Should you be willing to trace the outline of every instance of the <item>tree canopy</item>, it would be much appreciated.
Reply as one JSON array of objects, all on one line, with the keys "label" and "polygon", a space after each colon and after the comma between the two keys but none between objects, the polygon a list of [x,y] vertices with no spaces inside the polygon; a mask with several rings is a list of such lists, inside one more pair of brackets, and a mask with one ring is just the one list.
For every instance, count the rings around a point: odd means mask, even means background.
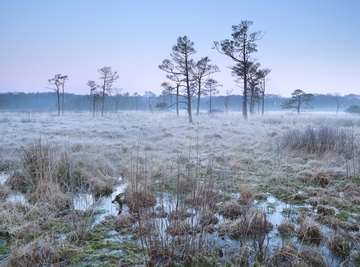
[{"label": "tree canopy", "polygon": [[309,104],[313,99],[313,94],[307,93],[300,89],[297,89],[291,94],[292,96],[289,100],[285,101],[282,105],[282,109],[296,109],[299,115],[301,107],[305,104]]}]

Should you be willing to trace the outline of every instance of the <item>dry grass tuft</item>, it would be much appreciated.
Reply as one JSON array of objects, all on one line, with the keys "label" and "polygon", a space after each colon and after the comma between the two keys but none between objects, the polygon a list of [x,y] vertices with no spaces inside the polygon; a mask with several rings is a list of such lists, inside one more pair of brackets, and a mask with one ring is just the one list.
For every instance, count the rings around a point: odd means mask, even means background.
[{"label": "dry grass tuft", "polygon": [[242,228],[244,233],[252,235],[263,235],[269,232],[273,229],[273,227],[272,223],[267,220],[267,217],[265,212],[257,210],[250,210],[246,215],[243,221]]},{"label": "dry grass tuft", "polygon": [[213,225],[217,224],[219,221],[219,219],[213,214],[209,212],[203,212],[200,216],[200,225],[204,226]]},{"label": "dry grass tuft", "polygon": [[184,221],[173,221],[175,222],[170,223],[166,229],[166,233],[173,236],[181,236],[189,234],[193,234],[200,231],[200,229],[195,228],[197,227],[192,227],[188,222]]},{"label": "dry grass tuft", "polygon": [[218,208],[219,214],[230,220],[234,220],[241,216],[242,212],[243,213],[241,205],[236,202],[232,201],[228,201],[228,202],[218,204]]},{"label": "dry grass tuft", "polygon": [[287,221],[283,221],[278,227],[278,230],[281,235],[286,236],[290,236],[294,234],[295,234],[295,224],[288,220],[285,220]]},{"label": "dry grass tuft", "polygon": [[295,266],[295,264],[299,262],[298,254],[296,248],[290,245],[284,245],[276,251],[273,258],[274,264],[276,266],[290,266]]},{"label": "dry grass tuft", "polygon": [[68,209],[71,207],[72,203],[70,196],[62,192],[60,186],[51,182],[44,182],[46,181],[38,183],[35,190],[30,197],[30,202],[35,203],[39,202],[44,203],[59,210],[63,210]]},{"label": "dry grass tuft", "polygon": [[110,196],[113,192],[113,188],[115,181],[110,181],[108,178],[107,180],[94,177],[90,182],[89,187],[91,193],[97,198]]},{"label": "dry grass tuft", "polygon": [[135,218],[130,214],[122,214],[115,216],[111,215],[106,217],[101,223],[105,226],[109,228],[111,228],[118,232],[130,231],[135,222]]},{"label": "dry grass tuft", "polygon": [[309,153],[320,155],[324,155],[326,153],[332,153],[344,155],[347,158],[352,152],[354,148],[354,137],[353,133],[349,130],[326,126],[321,126],[317,129],[310,126],[303,131],[296,129],[289,130],[284,133],[278,140],[278,148],[283,149],[288,149],[294,151],[303,151]]},{"label": "dry grass tuft", "polygon": [[193,214],[187,211],[186,209],[178,208],[178,209],[171,211],[168,216],[169,220],[185,220],[187,218],[191,217]]},{"label": "dry grass tuft", "polygon": [[322,215],[323,216],[333,216],[335,215],[335,211],[334,208],[327,207],[323,205],[318,205],[317,208],[317,213]]},{"label": "dry grass tuft", "polygon": [[140,189],[136,191],[128,190],[127,189],[126,195],[127,193],[127,198],[129,209],[131,213],[137,213],[143,208],[149,208],[155,206],[156,202],[156,197],[152,192],[147,189]]},{"label": "dry grass tuft", "polygon": [[196,183],[193,179],[185,178],[184,179],[180,179],[176,187],[177,192],[182,194],[185,193],[191,192],[195,187]]},{"label": "dry grass tuft", "polygon": [[253,197],[254,195],[253,190],[250,186],[246,185],[241,185],[239,189],[240,195],[240,203],[245,205],[249,204],[253,201]]},{"label": "dry grass tuft", "polygon": [[227,234],[233,239],[237,240],[243,237],[248,236],[262,236],[266,234],[273,229],[273,224],[268,221],[264,212],[256,210],[252,210],[242,217],[236,220],[226,224],[222,225],[219,230],[220,234]]},{"label": "dry grass tuft", "polygon": [[[145,220],[138,221],[134,229],[134,233],[136,237],[144,237],[146,236],[150,238],[156,236],[155,231],[155,225],[153,221],[144,219]],[[141,223],[141,224],[139,223],[140,221]]]},{"label": "dry grass tuft", "polygon": [[[328,266],[323,257],[322,254],[313,247],[303,247],[301,251],[298,254],[299,258],[306,264],[309,266],[323,267],[327,267]],[[304,265],[299,265],[302,266]]]},{"label": "dry grass tuft", "polygon": [[4,185],[1,185],[0,183],[0,201],[3,202],[4,202],[7,197],[8,196],[10,192],[10,188],[8,186]]},{"label": "dry grass tuft", "polygon": [[324,172],[318,172],[313,175],[313,181],[318,185],[324,188],[325,187],[327,187],[330,183],[330,175],[328,173]]},{"label": "dry grass tuft", "polygon": [[221,198],[219,194],[209,185],[205,185],[201,183],[197,185],[195,192],[196,193],[190,196],[189,196],[185,199],[185,203],[192,206],[205,206],[213,207],[220,199]]},{"label": "dry grass tuft", "polygon": [[300,223],[300,227],[298,231],[298,236],[301,240],[312,243],[316,244],[320,244],[320,243],[324,238],[325,237],[320,228],[316,223],[307,219],[305,219]]},{"label": "dry grass tuft", "polygon": [[344,233],[337,232],[332,235],[329,240],[329,246],[333,253],[338,256],[344,259],[348,257],[350,257],[349,256],[351,252],[351,237],[348,235]]},{"label": "dry grass tuft", "polygon": [[37,266],[52,266],[57,264],[59,265],[64,264],[66,258],[71,252],[70,250],[66,249],[65,245],[50,239],[42,239],[40,240],[35,240],[27,244],[20,246],[15,247],[11,249],[9,260],[9,265],[12,266],[30,267]]}]

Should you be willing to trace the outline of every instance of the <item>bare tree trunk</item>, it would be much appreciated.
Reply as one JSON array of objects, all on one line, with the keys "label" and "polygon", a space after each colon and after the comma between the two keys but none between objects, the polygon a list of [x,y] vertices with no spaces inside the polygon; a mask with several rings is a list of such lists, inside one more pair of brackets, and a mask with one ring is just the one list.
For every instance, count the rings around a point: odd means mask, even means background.
[{"label": "bare tree trunk", "polygon": [[64,115],[64,84],[62,84],[62,102],[61,106],[62,110],[62,115]]},{"label": "bare tree trunk", "polygon": [[300,114],[300,110],[301,104],[300,99],[297,104],[297,110],[298,114]]},{"label": "bare tree trunk", "polygon": [[264,99],[265,95],[263,91],[262,93],[262,115],[264,115]]},{"label": "bare tree trunk", "polygon": [[101,115],[103,118],[104,110],[105,96],[105,85],[106,79],[105,77],[103,86],[102,91],[102,111]]},{"label": "bare tree trunk", "polygon": [[191,101],[190,88],[188,88],[187,91],[187,108],[189,120],[190,124],[191,123],[193,122],[192,115]]},{"label": "bare tree trunk", "polygon": [[179,97],[179,89],[180,85],[178,84],[177,83],[176,94],[176,109],[177,117],[179,117],[179,105],[178,101]]},{"label": "bare tree trunk", "polygon": [[243,103],[242,110],[244,119],[247,119],[247,79],[245,75],[244,82],[244,86],[243,99]]},{"label": "bare tree trunk", "polygon": [[96,98],[96,94],[94,94],[93,97],[93,109],[92,107],[93,113],[93,117],[95,117],[95,110]]},{"label": "bare tree trunk", "polygon": [[253,115],[254,113],[254,108],[255,104],[254,97],[253,89],[251,89],[250,96],[250,114]]},{"label": "bare tree trunk", "polygon": [[59,89],[55,92],[57,92],[57,98],[58,112],[58,116],[60,116],[60,93]]},{"label": "bare tree trunk", "polygon": [[187,108],[189,120],[190,123],[194,122],[193,121],[192,117],[191,98],[190,83],[188,59],[186,55],[185,58],[185,71],[187,94]]},{"label": "bare tree trunk", "polygon": [[197,106],[197,111],[196,115],[198,116],[199,115],[200,101],[201,88],[201,84],[199,83],[198,87],[198,91]]},{"label": "bare tree trunk", "polygon": [[209,96],[209,115],[213,114],[212,113],[212,99],[211,96],[212,98],[211,91],[210,89]]}]

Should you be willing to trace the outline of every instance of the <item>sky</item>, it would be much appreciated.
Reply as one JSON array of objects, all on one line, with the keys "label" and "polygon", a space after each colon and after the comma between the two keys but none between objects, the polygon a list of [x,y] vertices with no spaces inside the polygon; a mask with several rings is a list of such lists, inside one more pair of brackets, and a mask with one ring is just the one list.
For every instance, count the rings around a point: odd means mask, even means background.
[{"label": "sky", "polygon": [[98,69],[108,65],[120,75],[114,86],[125,92],[142,94],[146,91],[152,91],[158,95],[162,92],[161,83],[167,81],[165,73],[157,67],[163,60],[170,57],[171,50],[178,37],[186,35],[195,45],[197,53],[193,55],[194,61],[207,56],[220,68],[221,72],[213,75],[223,86],[222,91],[233,89],[234,94],[241,94],[241,88],[237,86],[229,68],[233,63],[230,59],[213,49],[213,42],[231,38],[231,26],[239,24],[243,20],[254,21],[249,32],[262,31],[263,37],[257,42],[259,51],[252,56],[264,67],[272,70],[268,78],[266,93],[288,96],[297,88],[314,94],[337,93],[343,94],[360,94],[360,0],[181,0],[64,0],[60,1],[40,0],[0,0],[0,92],[50,92],[48,79],[59,73],[70,76],[65,89],[68,93],[89,94],[89,88],[85,85],[89,79],[100,83]]}]

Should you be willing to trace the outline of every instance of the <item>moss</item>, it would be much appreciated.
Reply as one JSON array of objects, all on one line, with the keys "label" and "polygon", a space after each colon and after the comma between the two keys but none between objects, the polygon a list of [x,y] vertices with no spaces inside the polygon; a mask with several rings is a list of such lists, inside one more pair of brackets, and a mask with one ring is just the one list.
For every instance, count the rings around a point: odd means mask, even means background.
[{"label": "moss", "polygon": [[345,211],[340,211],[339,213],[334,216],[341,221],[347,221],[349,218],[349,214]]},{"label": "moss", "polygon": [[209,267],[216,266],[216,264],[214,260],[210,258],[204,256],[202,257],[195,257],[191,258],[182,265],[182,264],[177,266],[185,266],[202,267]]},{"label": "moss", "polygon": [[10,242],[2,242],[1,238],[0,240],[0,263],[6,256],[6,255],[10,253],[10,251],[11,247]]},{"label": "moss", "polygon": [[55,218],[48,221],[46,221],[46,222],[42,228],[42,230],[46,231],[50,231],[54,233],[65,233],[71,231],[70,224],[67,222],[62,218]]},{"label": "moss", "polygon": [[117,242],[106,240],[95,240],[97,241],[90,242],[87,246],[87,248],[89,248],[93,250],[107,249],[108,250],[119,250],[121,249],[121,245],[120,247],[119,242]]}]

